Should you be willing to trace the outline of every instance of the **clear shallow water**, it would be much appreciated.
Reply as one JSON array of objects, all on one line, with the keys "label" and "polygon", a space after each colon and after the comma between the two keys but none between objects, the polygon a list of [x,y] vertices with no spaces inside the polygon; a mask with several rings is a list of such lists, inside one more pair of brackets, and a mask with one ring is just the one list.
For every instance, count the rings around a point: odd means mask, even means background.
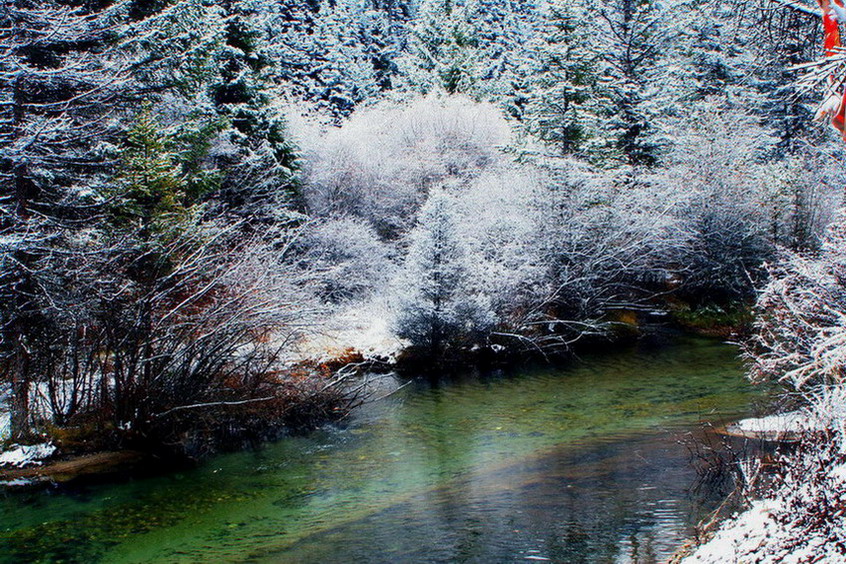
[{"label": "clear shallow water", "polygon": [[269,445],[259,451],[219,456],[197,469],[124,483],[70,488],[52,492],[8,494],[0,499],[0,562],[471,562],[649,562],[665,560],[724,493],[700,488],[686,447],[677,441],[705,421],[719,421],[747,413],[756,395],[745,382],[733,348],[713,341],[688,339],[669,347],[632,349],[588,356],[566,368],[530,367],[511,375],[460,378],[434,388],[421,382],[380,403],[367,406],[345,429],[331,429]]}]

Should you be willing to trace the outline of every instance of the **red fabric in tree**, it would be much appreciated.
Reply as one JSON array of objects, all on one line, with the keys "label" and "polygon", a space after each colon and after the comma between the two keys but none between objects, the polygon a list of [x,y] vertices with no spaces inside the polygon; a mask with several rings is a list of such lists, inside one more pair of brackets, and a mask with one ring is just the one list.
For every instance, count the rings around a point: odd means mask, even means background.
[{"label": "red fabric in tree", "polygon": [[[838,19],[828,0],[818,0],[822,13],[824,37],[823,44],[824,56],[829,57],[837,53],[836,48],[841,46],[841,40]],[[818,118],[824,118],[830,116],[830,123],[846,140],[846,89],[839,95],[835,93],[829,94],[818,112]],[[829,84],[832,88],[837,81],[832,75],[829,79]],[[832,0],[841,9],[844,5],[842,0]]]}]

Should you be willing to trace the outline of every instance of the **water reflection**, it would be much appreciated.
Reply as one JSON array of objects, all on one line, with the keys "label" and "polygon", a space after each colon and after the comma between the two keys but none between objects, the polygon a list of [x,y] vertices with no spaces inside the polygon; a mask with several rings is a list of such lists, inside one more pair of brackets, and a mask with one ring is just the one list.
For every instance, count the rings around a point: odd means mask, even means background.
[{"label": "water reflection", "polygon": [[690,533],[693,524],[720,501],[723,492],[711,490],[694,497],[690,492],[697,477],[677,433],[651,433],[633,437],[620,437],[590,445],[558,448],[539,457],[516,462],[488,473],[480,469],[454,480],[443,480],[437,487],[391,507],[329,531],[310,536],[283,551],[255,556],[259,562],[505,562],[530,561],[575,562],[656,562],[665,560]]}]

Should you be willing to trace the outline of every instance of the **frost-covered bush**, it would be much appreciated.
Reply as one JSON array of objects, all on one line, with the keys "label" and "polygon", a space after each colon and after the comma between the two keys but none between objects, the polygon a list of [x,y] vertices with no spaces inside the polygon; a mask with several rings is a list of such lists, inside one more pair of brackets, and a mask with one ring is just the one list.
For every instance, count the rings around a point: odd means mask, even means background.
[{"label": "frost-covered bush", "polygon": [[305,230],[301,246],[303,250],[302,259],[307,268],[316,273],[316,280],[319,287],[318,292],[324,299],[334,302],[340,302],[364,297],[376,289],[384,286],[393,268],[390,248],[380,240],[370,224],[360,219],[341,216],[319,221]]},{"label": "frost-covered bush", "polygon": [[596,320],[615,309],[630,307],[664,287],[667,269],[685,246],[685,235],[676,216],[677,199],[672,192],[660,186],[631,180],[620,182],[615,175],[591,170],[571,162],[553,182],[538,194],[535,239],[540,250],[549,286],[544,315],[553,319],[577,321]]},{"label": "frost-covered bush", "polygon": [[571,161],[555,173],[512,162],[503,162],[464,185],[448,187],[443,195],[455,203],[449,214],[456,242],[461,246],[461,264],[472,283],[469,296],[482,296],[496,317],[499,336],[509,336],[533,347],[559,347],[587,332],[604,331],[612,310],[635,307],[665,289],[668,270],[685,253],[687,236],[675,214],[679,200],[661,186],[638,182],[617,183],[614,176]]},{"label": "frost-covered bush", "polygon": [[815,249],[841,198],[839,186],[842,172],[836,161],[828,156],[809,154],[777,160],[772,156],[778,140],[760,122],[759,118],[746,112],[725,107],[717,100],[705,99],[690,120],[691,126],[675,135],[675,146],[668,156],[666,168],[652,173],[650,181],[673,193],[679,204],[676,214],[689,235],[688,250],[678,266],[684,283],[680,293],[693,301],[728,301],[753,298],[756,284],[765,278],[763,263],[774,258],[777,246],[795,249]]},{"label": "frost-covered bush", "polygon": [[543,295],[544,275],[537,243],[536,197],[546,179],[538,172],[527,167],[510,166],[490,170],[476,179],[465,189],[458,192],[459,230],[471,259],[467,261],[467,267],[476,284],[491,300],[491,305],[500,317],[507,319],[530,307]]},{"label": "frost-covered bush", "polygon": [[446,182],[464,184],[501,160],[500,150],[510,139],[510,128],[500,112],[491,105],[473,102],[468,97],[426,97],[407,105],[384,103],[357,112],[340,127],[321,132],[302,121],[292,120],[292,129],[302,152],[305,173],[303,193],[308,209],[316,215],[324,216],[339,212],[354,215],[371,222],[383,237],[397,238],[414,224],[414,217],[431,189]]},{"label": "frost-covered bush", "polygon": [[[770,237],[780,245],[795,250],[813,250],[818,248],[827,227],[842,202],[842,165],[838,159],[833,159],[828,148],[824,150],[812,149],[775,161],[768,162],[760,166],[761,172],[758,177],[764,191],[763,205],[770,217]],[[836,152],[838,148],[830,147],[831,152]]]},{"label": "frost-covered bush", "polygon": [[772,267],[771,280],[763,289],[757,303],[758,318],[754,340],[749,347],[748,352],[752,360],[753,377],[759,380],[770,379],[777,380],[796,390],[814,393],[819,386],[840,385],[846,380],[846,216],[842,210],[829,228],[819,254],[808,256],[791,253],[787,254],[780,263]]},{"label": "frost-covered bush", "polygon": [[[499,332],[559,344],[587,332],[604,331],[617,315],[613,312],[658,304],[656,297],[673,291],[698,304],[751,298],[755,281],[763,277],[762,262],[774,256],[777,243],[811,239],[827,217],[823,203],[831,192],[803,179],[798,163],[762,164],[775,141],[751,116],[709,100],[700,105],[689,129],[680,133],[664,168],[621,167],[602,170],[574,159],[553,156],[530,141],[513,142],[511,128],[498,109],[460,96],[429,96],[403,105],[385,102],[359,111],[339,127],[321,131],[302,120],[290,121],[304,158],[304,199],[311,213],[321,218],[348,217],[344,228],[330,220],[319,225],[308,244],[327,275],[324,296],[335,301],[361,296],[383,283],[377,264],[390,254],[405,262],[404,272],[421,267],[413,242],[431,219],[421,217],[421,208],[434,189],[450,201],[450,221],[471,289],[453,289],[469,300],[485,296],[483,306],[496,316]],[[391,294],[407,294],[402,276],[392,277]],[[392,251],[380,250],[366,223]],[[786,180],[780,170],[796,173]],[[824,181],[828,172],[813,176]]]},{"label": "frost-covered bush", "polygon": [[421,210],[417,226],[409,235],[408,252],[394,291],[397,312],[395,326],[397,335],[410,341],[415,346],[439,354],[449,343],[469,344],[481,337],[495,324],[495,317],[491,309],[489,298],[477,289],[468,267],[470,257],[456,224],[459,213],[454,197],[439,189],[435,189]]},{"label": "frost-covered bush", "polygon": [[690,236],[688,252],[679,266],[683,267],[684,293],[695,299],[718,300],[731,300],[751,297],[763,262],[772,257],[774,249],[773,231],[775,212],[764,203],[769,202],[768,187],[764,181],[762,159],[777,141],[750,115],[734,110],[727,110],[714,103],[704,103],[691,120],[692,125],[685,135],[678,136],[666,170],[656,174],[653,181],[675,191],[684,203],[677,212]]}]

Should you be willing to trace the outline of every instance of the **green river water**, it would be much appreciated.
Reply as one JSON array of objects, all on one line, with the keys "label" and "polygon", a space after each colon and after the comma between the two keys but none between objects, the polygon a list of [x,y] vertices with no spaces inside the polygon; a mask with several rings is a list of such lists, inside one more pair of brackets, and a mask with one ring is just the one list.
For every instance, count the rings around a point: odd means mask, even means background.
[{"label": "green river water", "polygon": [[668,346],[644,346],[586,355],[563,368],[531,367],[503,374],[454,378],[437,386],[418,381],[385,400],[364,406],[344,427],[321,430],[304,437],[283,439],[258,450],[218,456],[197,468],[115,483],[66,486],[56,490],[0,494],[0,562],[157,562],[289,562],[293,563],[376,562],[662,562],[692,531],[694,524],[716,506],[725,492],[701,486],[687,447],[678,441],[700,431],[702,422],[719,422],[748,413],[759,394],[746,384],[734,348],[711,340],[685,338]]}]

